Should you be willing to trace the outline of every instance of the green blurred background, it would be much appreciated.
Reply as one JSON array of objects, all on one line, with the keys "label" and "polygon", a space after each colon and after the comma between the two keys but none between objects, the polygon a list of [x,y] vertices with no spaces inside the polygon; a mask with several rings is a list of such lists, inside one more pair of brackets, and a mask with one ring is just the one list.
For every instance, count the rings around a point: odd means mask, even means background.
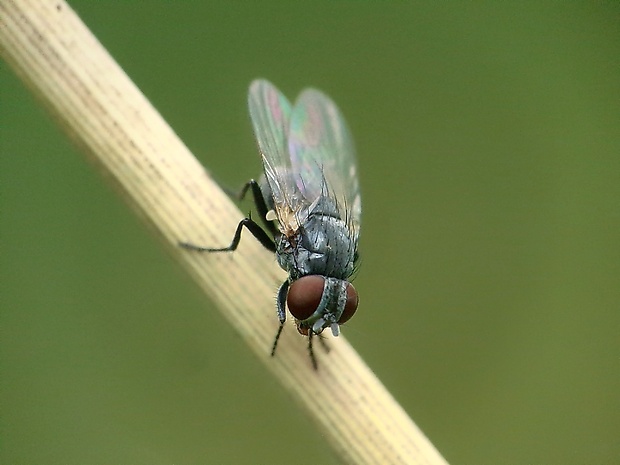
[{"label": "green blurred background", "polygon": [[[308,84],[322,89],[338,103],[350,124],[358,148],[363,194],[362,266],[355,284],[361,295],[360,310],[343,332],[451,464],[619,464],[620,446],[620,3],[616,2],[427,2],[423,3],[267,2],[72,2],[72,6],[207,168],[225,184],[236,186],[259,173],[260,165],[246,110],[247,85],[256,76],[270,79],[291,97]],[[2,63],[0,190],[1,211],[0,322],[0,462],[7,464],[307,464],[339,463],[318,432],[134,214],[58,128],[7,67]]]}]

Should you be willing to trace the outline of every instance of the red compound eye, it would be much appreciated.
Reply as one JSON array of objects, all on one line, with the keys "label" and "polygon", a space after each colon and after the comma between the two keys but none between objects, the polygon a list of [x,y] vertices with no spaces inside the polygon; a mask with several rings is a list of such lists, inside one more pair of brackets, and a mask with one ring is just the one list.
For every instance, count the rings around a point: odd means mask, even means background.
[{"label": "red compound eye", "polygon": [[346,302],[345,307],[338,323],[343,324],[351,318],[355,314],[358,304],[359,300],[358,295],[356,290],[352,284],[348,284],[347,289],[347,298]]},{"label": "red compound eye", "polygon": [[313,314],[319,305],[322,297],[324,286],[324,277],[317,275],[307,275],[293,282],[290,287],[287,298],[287,302],[289,310],[294,317],[299,320],[305,320]]},{"label": "red compound eye", "polygon": [[[287,298],[288,307],[292,315],[298,320],[305,320],[311,316],[319,306],[322,296],[324,288],[324,277],[317,275],[309,275],[301,278],[291,284]],[[342,324],[349,320],[354,314],[357,308],[359,299],[357,292],[352,284],[347,284],[347,298],[343,312],[338,323]]]}]

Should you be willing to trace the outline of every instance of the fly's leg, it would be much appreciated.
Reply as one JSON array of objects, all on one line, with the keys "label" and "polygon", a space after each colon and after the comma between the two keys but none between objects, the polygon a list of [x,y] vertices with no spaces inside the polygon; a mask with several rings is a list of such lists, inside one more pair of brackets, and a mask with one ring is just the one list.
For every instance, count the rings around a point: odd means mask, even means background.
[{"label": "fly's leg", "polygon": [[[318,370],[318,364],[314,353],[313,346],[313,340],[314,332],[310,331],[308,335],[308,348],[309,354],[314,371]],[[321,339],[320,336],[319,339]]]},{"label": "fly's leg", "polygon": [[255,222],[249,217],[240,221],[237,227],[233,240],[229,246],[221,248],[212,248],[200,246],[185,242],[179,242],[179,246],[189,250],[200,252],[227,252],[236,250],[240,241],[241,236],[241,232],[244,226],[248,229],[257,240],[267,249],[275,253],[276,247],[274,240]]},{"label": "fly's leg", "polygon": [[286,300],[288,292],[289,286],[289,281],[286,279],[280,287],[278,292],[277,299],[277,309],[278,317],[280,324],[273,343],[271,354],[272,358],[274,356],[279,338],[283,330],[286,319]]},{"label": "fly's leg", "polygon": [[328,353],[330,352],[330,348],[327,342],[325,337],[319,334],[318,337],[318,339],[322,347],[326,353]]},{"label": "fly's leg", "polygon": [[270,233],[274,236],[278,234],[278,230],[273,221],[267,219],[267,216],[269,209],[267,205],[262,191],[258,182],[251,178],[243,187],[237,197],[242,201],[248,190],[251,189],[255,206],[258,213],[263,223]]},{"label": "fly's leg", "polygon": [[[273,344],[271,354],[272,358],[275,354],[277,345],[286,321],[286,301],[290,283],[287,280],[283,282],[278,291],[277,300],[277,313],[280,324],[277,331]],[[313,348],[313,338],[314,336],[318,337],[320,344],[326,352],[329,352],[329,348],[323,337],[319,334],[315,334],[311,329],[308,334],[308,350],[312,365],[315,370],[318,370],[318,363]]]},{"label": "fly's leg", "polygon": [[312,365],[315,370],[318,370],[318,363],[314,352],[313,343],[313,338],[317,338],[321,346],[325,351],[327,353],[329,353],[330,349],[325,339],[321,334],[317,334],[312,331],[310,331],[308,335],[309,340],[308,341],[308,350]]},{"label": "fly's leg", "polygon": [[179,242],[180,246],[189,250],[201,252],[218,252],[235,251],[240,241],[241,231],[244,225],[260,243],[267,249],[275,253],[276,249],[275,243],[273,239],[279,232],[273,221],[267,220],[267,216],[269,209],[266,203],[262,191],[258,182],[252,179],[246,183],[238,194],[228,191],[231,196],[236,197],[240,200],[243,200],[248,190],[252,189],[253,200],[258,213],[265,227],[272,236],[271,237],[249,216],[241,221],[238,225],[232,242],[228,247],[218,248],[213,248],[200,246],[185,242]]}]

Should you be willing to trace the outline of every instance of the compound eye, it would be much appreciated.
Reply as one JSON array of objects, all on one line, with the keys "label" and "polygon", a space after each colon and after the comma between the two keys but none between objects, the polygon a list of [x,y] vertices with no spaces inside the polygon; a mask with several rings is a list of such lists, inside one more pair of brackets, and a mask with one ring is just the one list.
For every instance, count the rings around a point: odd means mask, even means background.
[{"label": "compound eye", "polygon": [[324,277],[317,275],[307,275],[293,282],[290,287],[287,298],[287,302],[289,310],[294,317],[299,320],[306,320],[313,314],[318,307],[322,297],[324,286]]},{"label": "compound eye", "polygon": [[359,300],[358,295],[356,290],[352,284],[348,284],[347,289],[347,298],[346,302],[345,307],[338,323],[343,324],[351,318],[355,314],[358,304]]}]

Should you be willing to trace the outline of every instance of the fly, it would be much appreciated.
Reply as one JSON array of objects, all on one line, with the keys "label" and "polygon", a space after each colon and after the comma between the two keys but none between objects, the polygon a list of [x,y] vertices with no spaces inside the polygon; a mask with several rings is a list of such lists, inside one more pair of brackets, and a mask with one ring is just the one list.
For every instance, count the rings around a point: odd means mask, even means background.
[{"label": "fly", "polygon": [[277,296],[277,313],[280,324],[271,351],[273,357],[286,320],[286,307],[294,318],[299,333],[309,338],[308,348],[313,368],[318,368],[311,339],[329,327],[334,337],[339,335],[341,325],[350,319],[358,307],[358,293],[350,282],[358,261],[358,244],[361,221],[361,203],[354,146],[345,121],[337,107],[328,96],[315,89],[304,89],[293,106],[274,85],[265,80],[255,80],[250,86],[248,98],[250,116],[262,159],[264,173],[258,181],[250,180],[241,191],[240,199],[251,189],[264,229],[249,217],[240,221],[230,246],[220,248],[203,247],[184,242],[179,244],[186,249],[202,252],[228,252],[237,249],[244,226],[265,247],[275,253],[278,263],[288,274],[288,279],[281,284]]}]

